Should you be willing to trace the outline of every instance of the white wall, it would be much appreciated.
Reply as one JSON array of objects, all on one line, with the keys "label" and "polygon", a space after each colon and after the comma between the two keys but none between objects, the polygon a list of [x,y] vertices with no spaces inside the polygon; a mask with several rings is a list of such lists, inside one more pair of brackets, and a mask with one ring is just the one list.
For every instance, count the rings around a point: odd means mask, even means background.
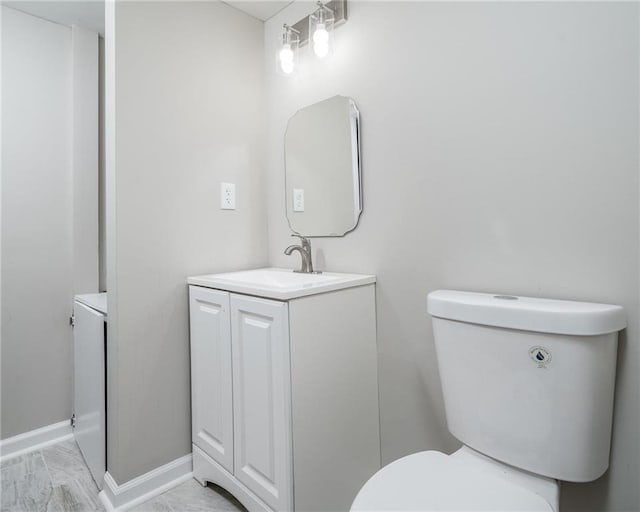
[{"label": "white wall", "polygon": [[638,5],[634,3],[573,3],[349,2],[349,22],[336,30],[337,50],[329,63],[318,63],[302,57],[300,78],[291,80],[275,74],[275,48],[283,22],[294,23],[315,8],[311,3],[295,2],[265,24],[268,99],[267,154],[267,181],[271,265],[294,267],[300,262],[281,253],[290,242],[284,211],[283,138],[288,118],[299,108],[339,93],[353,97],[361,110],[364,210],[358,229],[342,239],[313,240],[315,259],[320,268],[376,274],[380,381],[382,447],[384,462],[424,449],[454,450],[459,446],[446,429],[430,321],[426,312],[426,294],[433,289],[449,288],[617,303],[627,307],[630,327],[621,338],[612,462],[609,473],[593,484],[563,484],[563,510],[637,510],[640,506],[638,488],[640,448],[638,444],[640,389],[638,303]]},{"label": "white wall", "polygon": [[[263,23],[219,2],[120,2],[115,5],[115,18],[109,15],[114,6],[109,3],[106,24],[107,216],[107,286],[109,291],[108,470],[119,484],[191,452],[188,306],[186,277],[192,275],[264,265],[268,256],[262,167],[263,129]],[[236,183],[237,211],[219,210],[219,189],[221,181]]]},{"label": "white wall", "polygon": [[72,194],[71,154],[71,29],[4,7],[0,7],[2,11],[2,334],[2,396],[2,439],[70,418],[72,365],[70,317],[72,309],[72,256],[71,235]]}]

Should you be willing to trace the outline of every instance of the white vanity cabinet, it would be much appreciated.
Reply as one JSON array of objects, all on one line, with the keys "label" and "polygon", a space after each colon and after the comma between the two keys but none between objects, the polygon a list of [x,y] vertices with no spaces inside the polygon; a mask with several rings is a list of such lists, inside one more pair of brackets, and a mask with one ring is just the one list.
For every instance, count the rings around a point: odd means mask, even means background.
[{"label": "white vanity cabinet", "polygon": [[[193,442],[194,477],[203,484],[212,482],[230,491],[251,511],[328,511],[348,510],[357,492],[367,479],[380,468],[379,421],[375,319],[375,285],[371,283],[281,300],[236,293],[231,285],[209,282],[202,277],[189,279],[191,340]],[[232,289],[208,288],[213,285]]]}]

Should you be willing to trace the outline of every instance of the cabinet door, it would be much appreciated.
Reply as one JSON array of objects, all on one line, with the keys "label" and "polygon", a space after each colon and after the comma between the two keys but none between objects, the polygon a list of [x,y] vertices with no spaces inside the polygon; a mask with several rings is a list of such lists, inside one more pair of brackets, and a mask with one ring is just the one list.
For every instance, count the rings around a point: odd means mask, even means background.
[{"label": "cabinet door", "polygon": [[76,419],[74,431],[74,436],[95,481],[101,490],[106,470],[106,442],[105,375],[105,365],[104,324],[105,318],[103,314],[76,301],[74,307],[74,414]]},{"label": "cabinet door", "polygon": [[233,433],[231,341],[228,293],[190,285],[190,323],[192,406],[192,441],[201,449],[230,472],[233,472]]},{"label": "cabinet door", "polygon": [[231,294],[233,354],[235,457],[235,476],[274,510],[283,511],[292,510],[292,468],[290,374],[288,322],[287,303]]}]

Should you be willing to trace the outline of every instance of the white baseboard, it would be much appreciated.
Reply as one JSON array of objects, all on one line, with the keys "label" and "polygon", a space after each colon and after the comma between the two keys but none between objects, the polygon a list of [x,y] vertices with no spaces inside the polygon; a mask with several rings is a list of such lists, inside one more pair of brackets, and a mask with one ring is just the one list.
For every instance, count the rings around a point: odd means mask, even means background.
[{"label": "white baseboard", "polygon": [[103,488],[99,495],[101,501],[107,511],[124,511],[136,506],[192,478],[192,455],[189,454],[155,469],[123,484],[119,485],[108,472],[105,474]]},{"label": "white baseboard", "polygon": [[2,461],[70,439],[73,437],[71,425],[69,419],[61,422],[53,424],[8,438],[0,441],[0,459]]}]

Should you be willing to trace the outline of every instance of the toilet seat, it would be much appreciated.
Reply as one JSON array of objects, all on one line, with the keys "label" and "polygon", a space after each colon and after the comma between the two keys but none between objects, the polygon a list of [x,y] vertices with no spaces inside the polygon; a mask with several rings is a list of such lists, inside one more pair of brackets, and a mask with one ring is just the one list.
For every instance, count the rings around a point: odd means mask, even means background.
[{"label": "toilet seat", "polygon": [[466,464],[463,460],[435,451],[426,451],[407,456],[384,467],[370,478],[357,495],[351,508],[352,511],[423,511],[427,512],[450,511],[535,511],[553,512],[554,508],[541,496],[533,491],[490,472],[479,471],[477,466]]}]

